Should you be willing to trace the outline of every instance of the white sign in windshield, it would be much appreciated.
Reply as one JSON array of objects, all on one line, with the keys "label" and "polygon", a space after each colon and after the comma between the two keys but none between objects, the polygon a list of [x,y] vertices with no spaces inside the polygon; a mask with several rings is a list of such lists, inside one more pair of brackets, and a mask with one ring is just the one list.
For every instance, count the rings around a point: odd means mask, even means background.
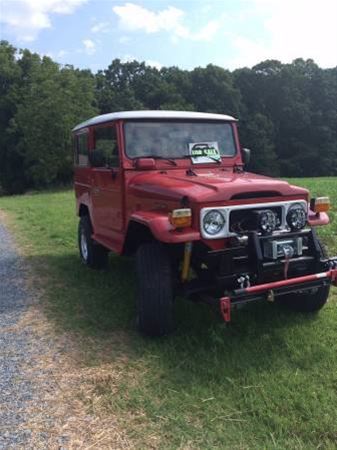
[{"label": "white sign in windshield", "polygon": [[217,162],[221,161],[221,156],[219,150],[218,142],[197,142],[193,143],[189,143],[189,154],[191,155],[191,159],[194,164],[208,163]]}]

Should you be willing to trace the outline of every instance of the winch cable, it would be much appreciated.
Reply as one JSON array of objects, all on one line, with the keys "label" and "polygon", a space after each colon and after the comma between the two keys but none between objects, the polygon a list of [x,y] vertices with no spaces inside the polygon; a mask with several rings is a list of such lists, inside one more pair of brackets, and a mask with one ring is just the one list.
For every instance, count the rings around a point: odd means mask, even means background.
[{"label": "winch cable", "polygon": [[294,249],[289,245],[283,247],[283,251],[285,259],[284,266],[284,279],[288,279],[288,273],[290,261],[294,254]]}]

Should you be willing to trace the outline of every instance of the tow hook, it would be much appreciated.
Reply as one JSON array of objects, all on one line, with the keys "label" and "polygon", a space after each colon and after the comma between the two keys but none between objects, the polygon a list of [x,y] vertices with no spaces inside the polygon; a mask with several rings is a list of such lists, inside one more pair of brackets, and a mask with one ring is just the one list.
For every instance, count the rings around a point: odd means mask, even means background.
[{"label": "tow hook", "polygon": [[269,302],[273,303],[275,300],[275,295],[273,290],[269,290],[267,293],[266,301],[267,300]]},{"label": "tow hook", "polygon": [[240,289],[249,288],[251,285],[250,280],[250,276],[247,274],[242,274],[237,280],[237,282],[240,287]]},{"label": "tow hook", "polygon": [[231,302],[230,297],[222,297],[220,300],[220,311],[224,322],[229,323],[231,320]]},{"label": "tow hook", "polygon": [[335,258],[330,258],[328,264],[329,262],[329,268],[331,272],[331,283],[335,286],[337,287],[337,257],[333,257]]},{"label": "tow hook", "polygon": [[335,258],[331,258],[329,261],[329,269],[337,269],[337,257]]}]

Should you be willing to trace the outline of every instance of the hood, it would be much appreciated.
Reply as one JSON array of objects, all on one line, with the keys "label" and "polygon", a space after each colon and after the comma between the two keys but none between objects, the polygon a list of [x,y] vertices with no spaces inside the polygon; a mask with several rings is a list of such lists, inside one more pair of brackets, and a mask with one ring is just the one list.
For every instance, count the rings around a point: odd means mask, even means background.
[{"label": "hood", "polygon": [[268,177],[246,172],[236,173],[219,169],[218,171],[205,171],[189,175],[185,170],[174,170],[163,172],[144,172],[133,177],[130,181],[129,188],[132,192],[136,196],[166,200],[175,200],[179,201],[183,196],[187,196],[193,202],[203,203],[204,202],[220,202],[239,199],[255,198],[279,196],[297,196],[308,197],[308,190],[290,185],[288,182]]}]

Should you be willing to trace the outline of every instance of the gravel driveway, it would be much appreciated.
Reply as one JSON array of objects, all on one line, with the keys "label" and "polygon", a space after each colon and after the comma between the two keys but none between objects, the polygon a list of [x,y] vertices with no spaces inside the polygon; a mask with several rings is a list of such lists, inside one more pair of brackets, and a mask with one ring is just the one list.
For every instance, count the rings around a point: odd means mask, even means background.
[{"label": "gravel driveway", "polygon": [[[39,390],[34,382],[34,373],[30,370],[45,351],[45,345],[32,330],[29,323],[24,326],[19,326],[28,310],[33,304],[32,296],[25,285],[25,275],[22,262],[15,248],[12,238],[4,226],[0,224],[0,449],[16,448],[31,448],[31,436],[32,432],[27,425],[29,417],[29,409],[32,404],[40,403]],[[39,440],[42,444],[44,438],[43,431],[41,431]],[[49,382],[47,377],[45,383]]]},{"label": "gravel driveway", "polygon": [[120,430],[114,417],[109,415],[103,419],[87,412],[87,408],[79,398],[94,396],[95,379],[105,377],[109,380],[114,376],[114,369],[111,363],[98,368],[82,367],[82,360],[76,361],[76,341],[67,335],[55,334],[54,328],[44,315],[39,300],[38,292],[34,284],[37,274],[28,273],[26,261],[18,254],[12,236],[1,222],[3,216],[0,210],[0,450],[5,449],[55,449],[59,450],[74,449],[129,449],[133,448],[126,437],[124,431]]}]

